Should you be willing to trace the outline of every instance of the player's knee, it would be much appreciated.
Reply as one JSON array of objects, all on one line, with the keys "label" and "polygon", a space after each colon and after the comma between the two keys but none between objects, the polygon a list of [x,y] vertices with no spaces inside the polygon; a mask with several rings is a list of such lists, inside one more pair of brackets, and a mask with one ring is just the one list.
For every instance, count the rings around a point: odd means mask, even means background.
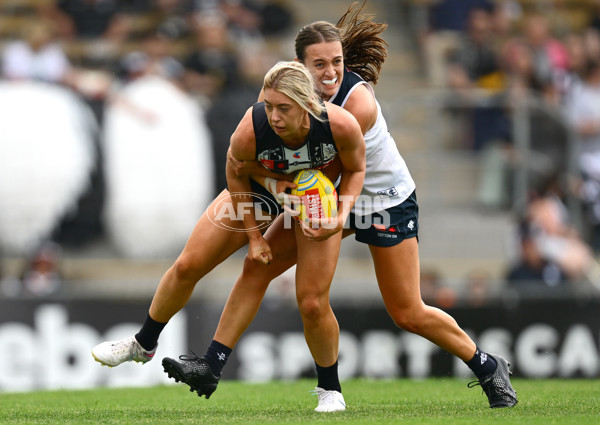
[{"label": "player's knee", "polygon": [[298,307],[303,320],[314,321],[319,321],[323,315],[327,311],[322,301],[319,297],[315,296],[306,296],[298,300]]},{"label": "player's knee", "polygon": [[417,311],[408,309],[399,309],[389,313],[390,314],[395,324],[400,328],[406,331],[413,333],[420,334],[420,328],[422,324],[421,316],[419,315]]},{"label": "player's knee", "polygon": [[172,268],[174,274],[177,281],[183,284],[195,284],[202,277],[201,268],[199,264],[190,257],[185,255],[181,255],[175,262]]},{"label": "player's knee", "polygon": [[256,261],[251,260],[247,257],[245,257],[242,273],[238,280],[244,282],[244,286],[251,287],[257,291],[266,290],[270,283],[276,276],[269,273],[269,267]]}]

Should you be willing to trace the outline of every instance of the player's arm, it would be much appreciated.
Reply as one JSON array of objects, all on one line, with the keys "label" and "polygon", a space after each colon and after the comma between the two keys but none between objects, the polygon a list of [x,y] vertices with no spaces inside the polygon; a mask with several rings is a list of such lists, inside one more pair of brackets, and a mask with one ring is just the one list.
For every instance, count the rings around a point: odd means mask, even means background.
[{"label": "player's arm", "polygon": [[343,226],[357,198],[361,193],[365,175],[366,165],[366,159],[365,154],[366,148],[362,130],[356,119],[347,111],[333,104],[326,103],[329,117],[332,134],[338,150],[338,154],[342,165],[341,178],[338,190],[338,194],[340,201],[338,209],[338,219]]},{"label": "player's arm", "polygon": [[265,176],[279,180],[283,180],[291,182],[294,178],[294,174],[286,174],[276,173],[265,168],[256,160],[238,160],[231,155],[231,148],[229,148],[227,154],[227,159],[231,164],[232,170],[238,175],[250,175],[252,179],[257,181],[262,184]]},{"label": "player's arm", "polygon": [[342,167],[340,183],[338,187],[338,197],[339,201],[337,217],[330,219],[321,219],[317,228],[313,228],[314,220],[307,225],[300,221],[304,234],[312,239],[323,240],[342,230],[345,222],[357,198],[361,192],[365,174],[366,163],[364,138],[360,126],[354,117],[347,111],[333,104],[326,103],[330,126]]},{"label": "player's arm", "polygon": [[277,202],[282,205],[288,201],[286,192],[297,187],[293,180],[295,173],[291,174],[282,174],[272,172],[259,165],[257,161],[238,160],[232,156],[231,149],[228,149],[227,156],[227,160],[234,173],[239,176],[247,175],[253,180],[257,182],[268,190]]},{"label": "player's arm", "polygon": [[[246,230],[249,241],[248,255],[250,259],[260,261],[267,264],[272,260],[272,254],[269,246],[257,226],[254,210],[250,180],[249,175],[239,175],[234,172],[229,158],[226,165],[226,175],[229,189],[234,210],[237,214],[242,216],[243,224]],[[249,108],[230,139],[230,151],[232,159],[240,161],[251,160],[254,158],[256,150],[256,142],[252,122],[252,108]]]},{"label": "player's arm", "polygon": [[362,84],[351,93],[343,108],[352,114],[360,125],[363,136],[375,124],[377,117],[377,107],[374,96],[366,85]]}]

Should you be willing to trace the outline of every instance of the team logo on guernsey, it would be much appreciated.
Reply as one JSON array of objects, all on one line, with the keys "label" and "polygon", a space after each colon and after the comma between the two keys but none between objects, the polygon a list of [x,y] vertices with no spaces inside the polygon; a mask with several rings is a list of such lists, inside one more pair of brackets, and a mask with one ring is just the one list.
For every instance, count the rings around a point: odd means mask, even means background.
[{"label": "team logo on guernsey", "polygon": [[267,168],[271,170],[288,173],[308,168],[318,168],[327,164],[333,160],[337,154],[334,144],[327,144],[324,140],[311,150],[308,142],[298,149],[290,149],[284,146],[277,147],[264,150],[257,153],[257,159]]},{"label": "team logo on guernsey", "polygon": [[288,167],[288,161],[284,160],[275,160],[261,159],[260,161],[267,169],[274,170],[286,170]]},{"label": "team logo on guernsey", "polygon": [[328,162],[330,161],[336,156],[337,152],[335,146],[335,145],[324,142],[322,142],[324,159]]},{"label": "team logo on guernsey", "polygon": [[377,192],[380,197],[383,198],[398,196],[399,193],[395,187],[391,187]]}]

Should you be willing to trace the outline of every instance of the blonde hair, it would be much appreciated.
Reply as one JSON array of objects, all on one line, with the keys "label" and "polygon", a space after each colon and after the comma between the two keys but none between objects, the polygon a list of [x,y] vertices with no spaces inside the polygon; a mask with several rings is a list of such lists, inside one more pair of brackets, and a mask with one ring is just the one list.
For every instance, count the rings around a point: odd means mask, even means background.
[{"label": "blonde hair", "polygon": [[284,94],[297,103],[301,108],[320,121],[324,121],[322,115],[326,110],[325,104],[321,103],[315,91],[313,79],[310,73],[305,66],[298,62],[294,61],[279,62],[269,70],[265,76],[263,86],[263,90],[272,89]]}]

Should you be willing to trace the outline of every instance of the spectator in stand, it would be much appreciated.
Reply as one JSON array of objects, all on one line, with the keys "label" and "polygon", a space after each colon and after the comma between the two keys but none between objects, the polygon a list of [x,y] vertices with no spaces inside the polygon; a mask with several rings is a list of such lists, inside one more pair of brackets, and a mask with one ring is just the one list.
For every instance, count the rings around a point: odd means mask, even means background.
[{"label": "spectator in stand", "polygon": [[492,17],[495,34],[495,38],[497,46],[502,46],[507,40],[513,36],[519,21],[521,21],[523,14],[523,8],[518,0],[495,0],[493,9],[492,10]]},{"label": "spectator in stand", "polygon": [[469,144],[472,149],[479,150],[485,147],[489,142],[507,139],[508,123],[502,107],[492,104],[476,104],[482,100],[478,98],[476,89],[482,90],[485,97],[499,93],[504,87],[504,77],[498,60],[498,56],[494,43],[494,29],[491,12],[484,8],[473,8],[468,15],[467,31],[461,39],[459,48],[453,56],[448,69],[448,86],[466,102],[475,102],[474,106],[466,111],[472,139]]},{"label": "spectator in stand", "polygon": [[[129,53],[121,60],[117,71],[120,81],[120,85],[124,86],[146,76],[158,76],[183,89],[183,77],[184,69],[181,63],[170,55],[170,39],[159,32],[152,32],[144,36],[140,44],[140,48]],[[120,91],[112,94],[111,102],[115,103],[148,124],[155,124],[160,118],[144,105],[139,105],[129,101],[128,96],[122,96]]]},{"label": "spectator in stand", "polygon": [[119,2],[115,0],[58,0],[48,4],[44,10],[45,14],[54,18],[60,27],[60,35],[66,39],[77,39],[92,40],[98,38],[116,42],[124,41],[130,29],[128,18],[121,11]]},{"label": "spectator in stand", "polygon": [[257,94],[260,90],[260,86],[256,87],[248,85],[242,68],[239,62],[238,53],[230,39],[230,35],[224,15],[216,9],[212,9],[197,13],[193,28],[196,38],[196,49],[183,61],[185,69],[183,80],[186,90],[200,102],[207,114],[207,121],[212,137],[216,183],[216,187],[219,191],[227,187],[225,175],[226,154],[229,144],[229,138],[237,126],[239,119],[245,112],[245,105],[255,102]]},{"label": "spectator in stand", "polygon": [[568,280],[566,275],[556,263],[549,260],[544,257],[538,248],[531,227],[527,222],[523,222],[520,226],[518,238],[519,238],[518,255],[516,263],[510,266],[506,275],[507,282],[510,286],[520,290],[542,288],[549,288],[563,287]]},{"label": "spectator in stand", "polygon": [[112,64],[120,52],[122,45],[127,39],[131,31],[131,23],[128,17],[120,11],[122,6],[117,0],[58,0],[50,2],[41,9],[43,14],[55,22],[61,39],[68,40],[83,40],[88,42],[81,66],[104,67],[108,64]]},{"label": "spectator in stand", "polygon": [[62,277],[59,266],[60,260],[60,247],[56,244],[52,242],[45,242],[37,249],[23,271],[22,282],[23,288],[27,294],[39,297],[49,296],[57,292],[60,288],[62,284]]},{"label": "spectator in stand", "polygon": [[159,31],[168,36],[173,40],[186,40],[190,35],[190,29],[193,18],[189,12],[193,2],[190,0],[153,0],[149,10],[158,23]]},{"label": "spectator in stand", "polygon": [[453,289],[444,283],[442,278],[437,270],[431,269],[421,270],[420,286],[422,299],[426,304],[438,307],[442,309],[448,309],[454,307],[457,301],[457,294]]},{"label": "spectator in stand", "polygon": [[550,82],[555,85],[557,89],[561,90],[563,83],[564,76],[569,67],[568,56],[567,50],[563,43],[552,36],[548,21],[545,16],[538,14],[530,14],[525,19],[523,31],[524,37],[524,41],[533,54],[533,68],[537,79],[543,83]]},{"label": "spectator in stand", "polygon": [[589,28],[595,31],[600,35],[600,0],[595,0],[593,5],[592,7],[592,11],[589,23],[588,24],[588,28]]},{"label": "spectator in stand", "polygon": [[425,2],[428,10],[429,27],[420,36],[423,47],[425,68],[431,85],[441,87],[447,85],[446,64],[451,53],[459,47],[461,36],[466,31],[468,17],[473,8],[485,8],[491,11],[494,3],[490,0],[429,0]]},{"label": "spectator in stand", "polygon": [[578,186],[580,196],[587,206],[588,222],[592,230],[591,243],[595,252],[600,252],[600,58],[587,60],[582,77],[582,82],[577,89],[571,95],[565,109],[566,114],[574,130],[579,154],[579,168],[582,174],[582,180]]},{"label": "spectator in stand", "polygon": [[272,0],[265,3],[260,9],[261,19],[261,30],[262,34],[268,37],[281,35],[291,28],[294,21],[294,16],[291,7],[290,1],[286,0]]},{"label": "spectator in stand", "polygon": [[2,57],[2,77],[11,80],[34,80],[52,83],[65,83],[68,79],[70,68],[70,62],[59,44],[54,41],[54,26],[48,20],[38,20],[27,26],[24,30],[24,39],[9,42],[5,48]]},{"label": "spectator in stand", "polygon": [[470,307],[477,308],[485,307],[490,301],[490,288],[492,287],[492,283],[490,275],[488,271],[484,269],[474,269],[467,274],[466,285],[465,304]]},{"label": "spectator in stand", "polygon": [[254,43],[263,44],[263,37],[261,31],[262,20],[259,9],[255,7],[249,2],[245,0],[221,0],[220,5],[220,10],[226,17],[228,27],[237,41],[243,43]]},{"label": "spectator in stand", "polygon": [[533,197],[530,201],[525,212],[520,228],[521,244],[521,261],[508,275],[510,281],[528,280],[537,277],[548,286],[557,286],[567,281],[576,284],[585,280],[591,268],[593,260],[589,246],[583,241],[574,227],[570,224],[567,210],[561,199],[561,193],[556,181],[551,181],[543,192]]},{"label": "spectator in stand", "polygon": [[239,77],[239,65],[236,51],[230,42],[227,25],[223,15],[216,13],[199,14],[194,23],[194,30],[196,41],[196,48],[183,62],[185,69],[184,81],[186,88],[191,94],[200,99],[204,105],[210,104],[226,87],[235,84]]},{"label": "spectator in stand", "polygon": [[569,68],[565,78],[564,85],[563,102],[566,102],[568,97],[581,83],[581,77],[588,57],[588,53],[586,47],[585,36],[586,35],[574,32],[566,35],[564,42],[568,54],[569,62]]},{"label": "spectator in stand", "polygon": [[166,35],[157,31],[145,35],[140,44],[140,48],[131,52],[124,56],[120,63],[120,68],[118,72],[124,82],[130,82],[138,78],[149,75],[157,75],[163,77],[177,85],[181,86],[184,70],[183,65],[171,55],[171,39]]},{"label": "spectator in stand", "polygon": [[[514,168],[527,167],[529,185],[537,191],[542,190],[545,183],[556,175],[565,171],[567,167],[568,149],[568,133],[563,124],[556,119],[563,93],[572,82],[567,83],[568,72],[563,73],[563,84],[561,88],[551,80],[536,71],[534,51],[521,37],[515,37],[507,42],[502,48],[499,56],[503,74],[505,87],[503,94],[503,101],[508,108],[528,100],[537,100],[538,104],[528,110],[529,125],[528,150],[527,163],[523,161],[522,152],[515,148],[511,125],[507,122],[506,137],[490,144],[483,157],[483,172],[479,193],[480,202],[485,206],[494,208],[508,207],[513,203],[511,190],[514,186]],[[507,120],[512,110],[506,109]]]},{"label": "spectator in stand", "polygon": [[220,0],[220,11],[225,17],[230,36],[237,49],[239,61],[247,77],[252,79],[257,85],[261,85],[263,76],[269,70],[267,65],[282,59],[277,53],[269,51],[266,46],[265,37],[281,33],[288,27],[292,20],[292,14],[289,8],[285,7],[285,0],[258,2],[247,0]]}]

